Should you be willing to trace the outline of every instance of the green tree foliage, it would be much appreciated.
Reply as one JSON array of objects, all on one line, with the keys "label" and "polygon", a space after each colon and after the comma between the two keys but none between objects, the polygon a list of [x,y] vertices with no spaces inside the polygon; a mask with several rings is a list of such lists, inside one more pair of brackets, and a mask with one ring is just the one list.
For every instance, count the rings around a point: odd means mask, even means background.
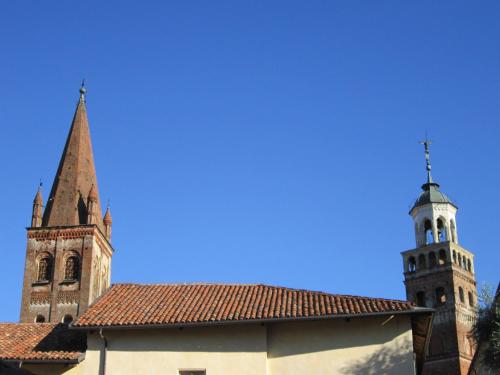
[{"label": "green tree foliage", "polygon": [[481,357],[480,360],[483,364],[491,369],[496,370],[500,369],[500,284],[495,297],[493,297],[492,289],[487,287],[482,287],[480,295],[481,304],[478,310],[478,315],[473,332],[477,342],[480,346],[481,351],[480,353]]}]

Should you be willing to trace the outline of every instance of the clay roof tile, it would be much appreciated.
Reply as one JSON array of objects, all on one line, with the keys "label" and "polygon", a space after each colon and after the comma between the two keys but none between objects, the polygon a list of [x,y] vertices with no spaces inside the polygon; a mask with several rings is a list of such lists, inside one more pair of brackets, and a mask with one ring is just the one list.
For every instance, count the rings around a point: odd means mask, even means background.
[{"label": "clay roof tile", "polygon": [[404,301],[341,295],[271,286],[261,285],[190,284],[157,284],[151,285],[129,284],[118,284],[113,286],[82,315],[72,326],[79,327],[102,327],[140,325],[167,325],[206,324],[217,322],[228,322],[268,320],[291,320],[309,318],[330,318],[340,315],[356,315],[370,313],[385,313],[389,314],[400,311],[412,312],[415,307],[412,303]]}]

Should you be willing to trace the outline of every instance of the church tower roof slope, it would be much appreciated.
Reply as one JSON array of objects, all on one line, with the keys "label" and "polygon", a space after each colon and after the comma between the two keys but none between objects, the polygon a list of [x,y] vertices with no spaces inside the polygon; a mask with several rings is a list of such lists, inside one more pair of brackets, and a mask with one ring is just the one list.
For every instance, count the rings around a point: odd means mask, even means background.
[{"label": "church tower roof slope", "polygon": [[[53,184],[43,217],[42,226],[48,227],[57,226],[69,226],[87,224],[87,212],[86,203],[90,192],[95,202],[96,217],[102,218],[102,214],[99,197],[96,174],[85,101],[86,89],[82,86],[80,90],[80,96],[69,133]],[[95,224],[104,232],[102,219]]]}]

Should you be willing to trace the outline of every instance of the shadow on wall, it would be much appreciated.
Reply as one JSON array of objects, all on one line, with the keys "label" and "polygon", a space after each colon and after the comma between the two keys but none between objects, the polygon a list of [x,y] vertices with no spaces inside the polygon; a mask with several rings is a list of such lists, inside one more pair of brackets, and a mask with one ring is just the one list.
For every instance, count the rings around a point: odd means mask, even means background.
[{"label": "shadow on wall", "polygon": [[[413,374],[413,369],[408,367],[414,360],[407,357],[412,354],[410,354],[404,349],[409,343],[400,343],[397,348],[383,347],[376,352],[366,357],[359,360],[356,360],[341,369],[341,374],[350,375],[378,375],[382,374],[387,375],[393,374],[395,375],[408,374]],[[402,369],[409,368],[405,371]]]},{"label": "shadow on wall", "polygon": [[27,370],[20,368],[16,367],[15,365],[11,365],[0,362],[0,374],[5,375],[34,375],[33,373]]}]

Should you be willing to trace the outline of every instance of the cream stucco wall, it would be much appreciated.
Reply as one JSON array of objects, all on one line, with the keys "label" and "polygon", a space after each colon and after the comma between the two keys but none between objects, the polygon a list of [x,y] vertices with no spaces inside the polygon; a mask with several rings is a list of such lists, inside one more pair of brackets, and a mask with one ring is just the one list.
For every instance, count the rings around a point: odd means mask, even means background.
[{"label": "cream stucco wall", "polygon": [[[108,349],[106,363],[106,375],[125,374],[177,375],[180,369],[206,369],[208,374],[212,375],[235,374],[235,369],[238,375],[261,375],[266,374],[266,340],[265,327],[258,325],[241,325],[237,326],[226,326],[174,329],[122,330],[109,330],[104,332],[108,342]],[[87,355],[82,367],[82,374],[99,374],[99,365],[101,354],[102,342],[97,333],[89,335]]]},{"label": "cream stucco wall", "polygon": [[[103,331],[109,342],[106,363],[106,375],[147,374],[178,375],[179,369],[206,369],[208,375],[250,375],[365,374],[414,374],[410,316],[397,316],[383,325],[388,317],[359,318],[348,321],[343,319],[266,324],[267,325],[251,324],[190,328],[110,330]],[[78,366],[81,374],[102,374],[102,341],[97,332],[89,335],[86,359]]]},{"label": "cream stucco wall", "polygon": [[411,328],[409,316],[394,318],[382,326],[387,317],[352,319],[348,321],[341,319],[325,321],[284,323],[270,326],[268,334],[268,375],[341,374],[351,375],[366,374],[392,374],[396,375],[414,374],[413,351]]}]

